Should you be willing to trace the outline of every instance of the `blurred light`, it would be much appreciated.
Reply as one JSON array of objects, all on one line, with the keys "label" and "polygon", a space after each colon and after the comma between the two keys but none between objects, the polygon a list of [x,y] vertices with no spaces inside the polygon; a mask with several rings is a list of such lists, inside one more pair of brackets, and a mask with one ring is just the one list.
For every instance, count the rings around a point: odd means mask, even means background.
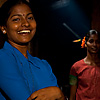
[{"label": "blurred light", "polygon": [[76,40],[72,41],[74,42],[80,42],[82,40],[80,39]]},{"label": "blurred light", "polygon": [[8,0],[0,0],[0,8],[4,3]]},{"label": "blurred light", "polygon": [[52,3],[52,8],[56,9],[59,8],[64,7],[68,5],[70,0],[58,0],[60,1],[56,1],[53,5]]},{"label": "blurred light", "polygon": [[30,0],[27,0],[25,1],[30,2]]},{"label": "blurred light", "polygon": [[66,23],[63,23],[64,26],[68,29],[78,38],[80,38],[80,36],[73,31]]}]

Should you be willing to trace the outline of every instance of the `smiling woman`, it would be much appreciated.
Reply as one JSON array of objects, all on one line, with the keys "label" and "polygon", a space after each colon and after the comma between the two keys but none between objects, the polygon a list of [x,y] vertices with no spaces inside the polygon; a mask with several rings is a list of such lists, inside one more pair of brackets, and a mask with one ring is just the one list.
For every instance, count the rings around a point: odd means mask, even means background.
[{"label": "smiling woman", "polygon": [[28,50],[28,45],[34,36],[36,31],[36,22],[31,8],[29,3],[27,1],[23,0],[8,0],[8,1],[4,3],[0,9],[0,13],[2,13],[0,17],[0,26],[1,32],[7,36],[7,42],[6,40],[2,49],[0,49],[0,100],[10,99],[11,100],[32,100],[35,98],[39,100],[49,100],[47,99],[54,100],[64,100],[64,96],[62,92],[59,88],[57,82],[57,80],[55,76],[52,71],[51,67],[46,60],[40,59],[36,57],[31,56]]},{"label": "smiling woman", "polygon": [[[23,46],[25,42],[25,44],[27,43],[32,39],[35,34],[36,28],[36,22],[32,13],[31,9],[25,4],[19,4],[21,5],[17,5],[13,7],[13,10],[12,10],[10,15],[7,21],[6,26],[3,26],[1,27],[3,32],[4,30],[6,34],[7,33],[9,43],[12,45],[19,44],[23,44]],[[17,47],[16,47],[17,49],[19,48]]]}]

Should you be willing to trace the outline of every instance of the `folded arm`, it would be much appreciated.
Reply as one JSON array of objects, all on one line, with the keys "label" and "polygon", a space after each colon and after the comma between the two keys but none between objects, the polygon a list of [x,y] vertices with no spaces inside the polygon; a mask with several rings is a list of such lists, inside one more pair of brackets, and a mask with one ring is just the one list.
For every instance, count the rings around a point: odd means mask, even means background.
[{"label": "folded arm", "polygon": [[64,100],[64,96],[61,90],[57,87],[52,86],[50,87],[44,88],[37,91],[32,94],[27,100]]}]

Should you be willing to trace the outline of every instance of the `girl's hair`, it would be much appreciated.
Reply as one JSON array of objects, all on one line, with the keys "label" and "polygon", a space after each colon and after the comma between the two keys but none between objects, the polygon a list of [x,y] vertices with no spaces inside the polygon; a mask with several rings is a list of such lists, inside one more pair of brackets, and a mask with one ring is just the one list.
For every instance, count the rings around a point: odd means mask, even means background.
[{"label": "girl's hair", "polygon": [[25,0],[8,0],[1,6],[0,11],[1,15],[0,16],[0,26],[5,26],[9,16],[10,16],[11,11],[14,6],[18,4],[22,4],[23,3],[29,6],[32,11],[32,9],[30,3]]},{"label": "girl's hair", "polygon": [[91,35],[96,34],[97,34],[99,39],[100,39],[100,32],[95,30],[91,30],[86,34],[86,38],[85,43],[86,43]]},{"label": "girl's hair", "polygon": [[89,31],[86,35],[85,37],[84,35],[84,38],[82,40],[81,48],[84,48],[86,43],[87,43],[88,40],[91,35],[96,34],[97,34],[99,39],[100,39],[100,32],[95,30],[89,30]]}]

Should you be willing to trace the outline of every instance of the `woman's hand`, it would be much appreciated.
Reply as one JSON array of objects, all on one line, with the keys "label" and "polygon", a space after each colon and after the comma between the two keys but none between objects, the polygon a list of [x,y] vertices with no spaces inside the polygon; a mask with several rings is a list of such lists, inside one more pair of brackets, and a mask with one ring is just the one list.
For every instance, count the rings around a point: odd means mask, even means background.
[{"label": "woman's hand", "polygon": [[33,94],[26,100],[64,100],[64,96],[62,92],[58,87],[52,87],[54,86],[50,87],[44,88],[34,92],[35,93],[31,93]]}]

